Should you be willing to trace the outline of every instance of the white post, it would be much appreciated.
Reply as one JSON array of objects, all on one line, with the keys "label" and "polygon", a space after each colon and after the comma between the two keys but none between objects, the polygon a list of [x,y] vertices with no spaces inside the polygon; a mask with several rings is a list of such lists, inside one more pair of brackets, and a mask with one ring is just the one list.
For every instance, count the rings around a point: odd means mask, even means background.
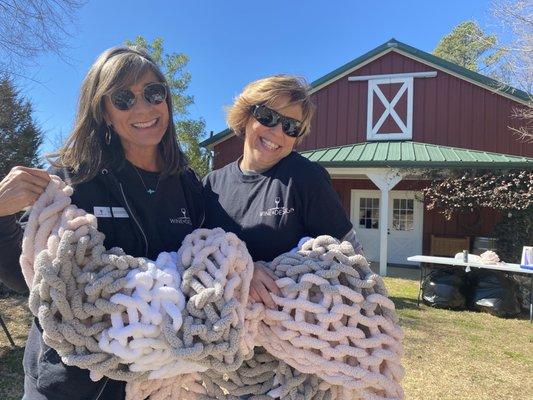
[{"label": "white post", "polygon": [[387,264],[388,256],[387,252],[388,244],[388,236],[389,196],[390,190],[404,177],[405,173],[398,170],[390,169],[376,169],[375,171],[367,172],[366,174],[371,181],[380,189],[380,213],[379,217],[380,235],[380,275],[385,276],[387,275]]},{"label": "white post", "polygon": [[389,188],[385,189],[380,189],[380,213],[379,217],[380,231],[380,263],[379,272],[381,276],[387,276],[388,243],[388,233],[389,197]]}]

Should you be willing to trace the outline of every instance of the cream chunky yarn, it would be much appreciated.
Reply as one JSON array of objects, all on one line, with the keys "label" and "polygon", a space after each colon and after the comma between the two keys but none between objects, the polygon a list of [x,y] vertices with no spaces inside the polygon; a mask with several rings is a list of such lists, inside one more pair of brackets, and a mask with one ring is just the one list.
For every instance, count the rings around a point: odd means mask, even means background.
[{"label": "cream chunky yarn", "polygon": [[70,204],[72,189],[54,176],[51,183],[32,209],[24,236],[21,263],[24,275],[31,288],[30,308],[42,324],[44,341],[56,350],[66,364],[89,369],[94,380],[104,376],[127,381],[127,400],[150,399],[233,399],[242,396],[259,400],[265,398],[309,399],[399,399],[404,397],[399,383],[404,373],[400,364],[402,332],[398,325],[393,303],[389,300],[381,278],[372,272],[364,258],[355,254],[350,244],[325,236],[306,241],[296,253],[283,254],[267,265],[279,278],[276,282],[284,296],[272,296],[279,309],[271,310],[247,301],[254,266],[244,244],[235,235],[219,229],[198,229],[186,237],[177,252],[160,254],[155,261],[132,257],[117,248],[106,250],[94,216]]},{"label": "cream chunky yarn", "polygon": [[305,242],[300,251],[279,256],[268,265],[279,278],[276,282],[284,297],[272,296],[280,310],[265,309],[256,337],[256,343],[262,345],[270,353],[300,371],[309,374],[315,374],[326,382],[347,389],[347,398],[381,399],[404,397],[399,381],[403,378],[404,371],[400,364],[400,358],[403,352],[401,341],[404,332],[399,328],[393,302],[389,300],[381,277],[371,271],[364,257],[356,254],[349,242],[341,242],[328,236],[322,236]]}]

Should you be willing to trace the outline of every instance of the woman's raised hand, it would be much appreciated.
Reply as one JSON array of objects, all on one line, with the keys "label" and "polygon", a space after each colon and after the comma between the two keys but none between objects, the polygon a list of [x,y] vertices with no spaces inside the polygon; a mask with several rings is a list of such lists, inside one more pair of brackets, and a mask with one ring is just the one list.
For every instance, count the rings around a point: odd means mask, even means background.
[{"label": "woman's raised hand", "polygon": [[50,181],[50,176],[45,170],[20,166],[16,166],[8,173],[0,183],[0,216],[5,216],[14,214],[35,203],[35,202],[44,191]]},{"label": "woman's raised hand", "polygon": [[254,266],[254,271],[250,286],[250,296],[253,301],[263,303],[267,308],[276,309],[276,305],[271,297],[270,292],[280,297],[282,294],[275,282],[278,278],[276,276],[271,270],[264,266],[256,263]]}]

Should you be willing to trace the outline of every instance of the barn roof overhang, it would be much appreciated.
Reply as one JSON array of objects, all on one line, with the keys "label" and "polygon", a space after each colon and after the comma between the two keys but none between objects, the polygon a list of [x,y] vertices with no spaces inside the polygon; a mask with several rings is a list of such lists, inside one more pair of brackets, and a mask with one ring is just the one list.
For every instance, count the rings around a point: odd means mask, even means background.
[{"label": "barn roof overhang", "polygon": [[316,162],[329,169],[371,168],[438,169],[462,169],[466,168],[487,169],[533,169],[533,158],[454,147],[407,141],[381,141],[379,142],[365,142],[342,146],[305,151],[300,154],[310,160]]}]

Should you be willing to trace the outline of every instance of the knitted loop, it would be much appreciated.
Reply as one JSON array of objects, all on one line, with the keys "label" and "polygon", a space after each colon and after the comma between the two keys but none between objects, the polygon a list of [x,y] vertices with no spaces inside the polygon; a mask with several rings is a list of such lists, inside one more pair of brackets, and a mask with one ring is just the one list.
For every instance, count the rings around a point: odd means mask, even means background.
[{"label": "knitted loop", "polygon": [[399,361],[403,351],[400,343],[404,332],[396,325],[397,319],[393,303],[386,296],[386,292],[382,279],[371,271],[365,259],[355,253],[348,242],[340,242],[330,236],[321,236],[304,243],[300,252],[283,254],[268,265],[279,278],[276,282],[284,296],[272,295],[274,302],[279,306],[278,310],[265,309],[263,319],[259,326],[256,342],[261,344],[272,354],[302,372],[316,375],[331,385],[338,385],[350,389],[352,398],[398,398],[404,396],[399,382],[404,373]]},{"label": "knitted loop", "polygon": [[213,371],[201,374],[202,381],[207,391],[206,395],[200,397],[201,399],[234,400],[245,398],[256,400],[277,398],[286,399],[318,400],[332,397],[331,385],[324,382],[315,375],[303,374],[273,356],[260,347],[256,347],[254,353],[250,354],[237,371],[224,374]]},{"label": "knitted loop", "polygon": [[103,233],[98,231],[96,217],[70,204],[71,189],[55,176],[33,208],[24,234],[21,267],[31,290],[28,306],[43,327],[43,340],[58,352],[65,364],[88,369],[92,379],[97,380],[104,376],[126,381],[126,399],[237,399],[243,396],[257,400],[272,398],[295,399],[403,399],[400,381],[404,374],[400,362],[403,333],[399,326],[393,303],[388,297],[382,278],[371,271],[365,259],[354,252],[350,244],[325,236],[307,240],[298,252],[283,254],[266,266],[275,273],[282,296],[271,295],[278,308],[273,311],[248,300],[254,265],[242,241],[219,228],[213,230],[199,229],[188,235],[177,252],[162,253],[153,261],[128,255],[120,248],[105,249]]},{"label": "knitted loop", "polygon": [[199,229],[186,236],[178,253],[184,270],[182,286],[183,293],[188,300],[186,308],[189,315],[184,319],[184,328],[176,333],[169,333],[168,340],[175,345],[176,352],[182,357],[220,371],[232,371],[239,367],[247,350],[243,343],[245,311],[248,300],[250,282],[253,274],[253,263],[243,242],[231,233],[225,233],[220,227],[213,230]]}]

